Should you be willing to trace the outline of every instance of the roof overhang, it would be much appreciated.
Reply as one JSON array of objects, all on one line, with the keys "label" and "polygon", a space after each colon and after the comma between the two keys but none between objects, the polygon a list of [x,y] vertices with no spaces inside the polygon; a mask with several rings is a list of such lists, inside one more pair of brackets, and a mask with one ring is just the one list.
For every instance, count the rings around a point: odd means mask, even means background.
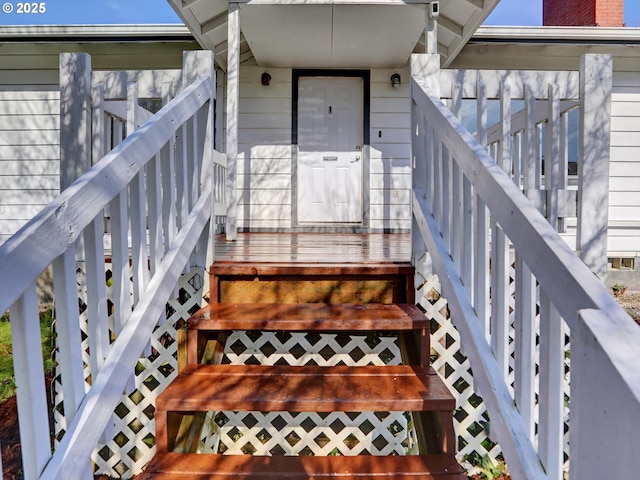
[{"label": "roof overhang", "polygon": [[[241,62],[252,62],[265,67],[334,68],[355,68],[398,67],[406,64],[411,53],[424,51],[428,0],[238,0],[242,36],[240,50]],[[440,14],[438,18],[438,52],[442,57],[443,66],[448,65],[500,0],[440,0]],[[225,0],[168,0],[202,46],[214,51],[217,63],[224,69],[226,64],[229,1]]]},{"label": "roof overhang", "polygon": [[585,54],[612,54],[615,72],[640,72],[640,28],[570,27],[542,26],[520,27],[491,27],[481,26],[474,34],[450,67],[455,68],[554,70],[575,70],[579,68],[581,56]]}]

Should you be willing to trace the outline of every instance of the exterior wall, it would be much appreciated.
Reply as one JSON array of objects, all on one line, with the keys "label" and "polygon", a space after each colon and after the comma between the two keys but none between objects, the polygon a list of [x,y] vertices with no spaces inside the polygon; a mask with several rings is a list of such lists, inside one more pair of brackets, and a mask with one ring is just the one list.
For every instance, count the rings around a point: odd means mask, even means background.
[{"label": "exterior wall", "polygon": [[3,71],[0,75],[0,244],[5,241],[59,193],[60,156],[59,149],[59,89],[57,83],[57,71],[43,71],[26,70],[22,71]]},{"label": "exterior wall", "polygon": [[[238,227],[243,230],[286,229],[294,227],[292,192],[295,151],[291,146],[292,110],[292,70],[287,68],[267,69],[272,78],[269,86],[262,86],[259,79],[265,68],[242,64],[240,71],[238,190]],[[379,231],[409,230],[411,225],[410,194],[410,113],[408,69],[398,70],[404,81],[400,88],[392,88],[389,80],[395,69],[376,69],[371,71],[371,110],[370,117],[369,178],[364,180],[364,189],[369,188],[369,229]]]},{"label": "exterior wall", "polygon": [[157,68],[182,68],[182,51],[197,48],[195,42],[119,43],[36,43],[27,41],[18,43],[4,43],[0,57],[0,245],[54,198],[60,192],[59,99],[59,52],[86,51],[92,55],[92,66],[94,70],[109,70]]},{"label": "exterior wall", "polygon": [[370,228],[375,229],[409,230],[411,226],[411,144],[410,128],[411,120],[409,74],[408,68],[398,70],[403,82],[399,88],[393,88],[390,84],[390,78],[395,70],[389,69],[372,70],[371,82],[370,181]]},{"label": "exterior wall", "polygon": [[265,69],[254,66],[240,66],[240,91],[238,141],[238,226],[242,229],[282,229],[291,227],[291,186],[292,164],[291,128],[292,99],[291,69],[268,69],[272,78],[269,86],[262,86],[259,80]]},{"label": "exterior wall", "polygon": [[544,0],[543,5],[543,25],[550,26],[590,26],[613,27],[620,27],[624,25],[624,0]]},{"label": "exterior wall", "polygon": [[640,72],[615,72],[612,100],[612,121],[609,210],[609,236],[608,249],[610,257],[640,257]]},{"label": "exterior wall", "polygon": [[[640,46],[615,44],[609,45],[575,45],[551,44],[547,45],[515,44],[513,38],[506,45],[499,43],[492,45],[472,42],[464,48],[452,66],[456,68],[564,70],[562,69],[579,70],[580,55],[587,53],[611,53],[614,57],[614,71],[612,101],[612,121],[609,206],[608,256],[614,258],[636,258],[636,273],[640,271],[640,66],[638,59]],[[569,222],[567,234],[563,235],[571,247],[575,249],[575,226]],[[630,284],[628,280],[622,283]]]}]

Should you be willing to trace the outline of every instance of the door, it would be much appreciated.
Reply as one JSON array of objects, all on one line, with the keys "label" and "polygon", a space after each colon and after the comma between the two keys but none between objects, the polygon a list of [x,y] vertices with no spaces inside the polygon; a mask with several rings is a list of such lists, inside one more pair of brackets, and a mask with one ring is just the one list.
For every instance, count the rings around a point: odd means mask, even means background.
[{"label": "door", "polygon": [[348,77],[299,77],[298,92],[298,167],[297,171],[298,219],[299,223],[362,223],[363,115],[363,79]]}]

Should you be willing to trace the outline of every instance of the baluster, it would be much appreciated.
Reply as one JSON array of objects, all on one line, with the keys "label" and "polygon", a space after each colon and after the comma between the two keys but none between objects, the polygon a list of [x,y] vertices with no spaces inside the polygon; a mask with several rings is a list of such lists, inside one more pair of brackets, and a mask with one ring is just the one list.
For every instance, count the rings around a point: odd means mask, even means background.
[{"label": "baluster", "polygon": [[25,446],[22,450],[23,467],[24,479],[37,479],[51,456],[50,434],[44,377],[44,372],[38,308],[38,302],[35,282],[28,287],[20,298],[10,307],[10,317],[14,371],[17,394],[17,407],[19,419],[21,444]]},{"label": "baluster", "polygon": [[513,176],[512,153],[512,148],[511,141],[512,137],[511,126],[511,87],[507,82],[502,86],[500,102],[500,109],[501,119],[500,117],[501,128],[500,149],[498,162],[501,167],[509,176]]},{"label": "baluster", "polygon": [[[176,179],[175,136],[172,136],[168,143],[163,146],[160,153],[161,159],[162,194],[163,196],[162,212],[164,239],[164,251],[166,252],[170,247],[177,233],[177,216]],[[170,100],[171,84],[165,83],[162,88],[163,104],[166,105]]]},{"label": "baluster", "polygon": [[199,183],[200,177],[196,173],[196,162],[197,148],[196,144],[197,140],[197,114],[194,114],[186,123],[186,134],[185,139],[186,145],[184,145],[186,152],[186,156],[184,159],[186,166],[186,171],[185,186],[187,193],[187,209],[183,218],[183,223],[185,222],[189,212],[191,211],[195,203],[194,199],[197,194],[197,186]]},{"label": "baluster", "polygon": [[452,223],[451,240],[451,255],[456,269],[462,277],[463,235],[464,230],[463,221],[464,216],[463,207],[463,175],[455,158],[452,157],[451,161],[452,165],[452,212],[451,219]]},{"label": "baluster", "polygon": [[[144,182],[145,168],[143,167],[130,183],[131,234],[131,247],[134,305],[137,304],[148,282],[147,268],[148,256],[146,246],[147,242],[146,233],[146,206]],[[138,91],[137,83],[133,82],[128,84],[126,136],[131,135],[137,127]]]},{"label": "baluster", "polygon": [[522,188],[522,134],[523,133],[519,132],[513,135],[513,180],[515,184],[518,188]]},{"label": "baluster", "polygon": [[549,85],[548,113],[548,120],[546,124],[545,172],[546,206],[546,218],[554,229],[558,230],[558,199],[559,177],[560,162],[559,158],[560,152],[560,111],[558,94],[559,90],[558,85]]},{"label": "baluster", "polygon": [[112,290],[114,310],[114,333],[118,336],[131,313],[131,299],[130,274],[128,244],[128,232],[127,189],[125,188],[122,192],[115,197],[110,203],[111,218],[112,256],[112,273],[113,285]]},{"label": "baluster", "polygon": [[[491,343],[496,359],[505,379],[508,380],[509,344],[509,328],[510,324],[509,313],[509,287],[510,251],[508,239],[500,226],[492,218],[491,223],[492,228],[491,263]],[[505,84],[502,89],[500,102],[501,120],[501,135],[499,156],[499,165],[508,175],[512,175],[511,168],[511,90],[509,85]]]},{"label": "baluster", "polygon": [[541,290],[540,331],[539,392],[539,413],[538,450],[550,480],[562,480],[564,423],[563,418],[564,398],[563,386],[564,380],[564,349],[565,333],[563,325],[563,320],[544,292]]},{"label": "baluster", "polygon": [[147,172],[147,188],[149,199],[149,217],[148,221],[150,254],[150,271],[152,277],[157,270],[163,255],[163,246],[162,242],[163,234],[162,216],[163,218],[162,205],[161,153],[157,153],[152,160],[148,163]]},{"label": "baluster", "polygon": [[188,213],[188,198],[189,194],[188,187],[188,169],[187,165],[188,151],[188,135],[187,122],[177,129],[176,146],[176,167],[175,165],[176,177],[177,219],[178,230],[186,220]]},{"label": "baluster", "polygon": [[[462,276],[462,269],[463,255],[462,251],[463,247],[463,220],[464,216],[463,209],[463,176],[457,160],[451,155],[452,169],[452,228],[451,251],[456,269]],[[452,113],[460,120],[461,116],[462,102],[462,88],[459,83],[455,83],[453,90],[452,101]]]},{"label": "baluster", "polygon": [[537,129],[535,117],[535,98],[528,84],[525,88],[525,126],[523,142],[524,143],[523,164],[523,189],[528,198],[533,199],[533,196],[539,185],[537,182],[538,171],[537,173],[537,148],[538,142]]},{"label": "baluster", "polygon": [[[489,289],[490,253],[490,224],[488,210],[484,202],[478,195],[474,195],[474,216],[475,220],[474,253],[474,279],[473,283],[474,289],[474,305],[477,315],[488,338],[490,333],[490,316],[489,311],[490,293]],[[478,78],[477,87],[477,132],[479,144],[486,150],[487,146],[487,131],[488,115],[486,89],[483,83]]]},{"label": "baluster", "polygon": [[439,136],[434,128],[433,132],[434,164],[433,168],[434,186],[433,211],[434,217],[441,231],[442,231],[443,215],[443,190],[442,157],[443,153],[442,146]]},{"label": "baluster", "polygon": [[435,140],[434,142],[435,133],[426,116],[422,114],[422,121],[425,129],[424,131],[425,135],[424,140],[425,144],[426,162],[426,194],[427,204],[433,213],[434,203],[434,186],[435,170],[434,172],[435,164]]},{"label": "baluster", "polygon": [[442,144],[441,156],[442,174],[442,194],[441,231],[449,252],[451,252],[451,239],[452,189],[451,166],[451,160],[449,152],[446,146]]},{"label": "baluster", "polygon": [[537,300],[535,279],[520,255],[516,254],[515,301],[515,333],[514,386],[515,392],[514,397],[529,437],[533,442],[535,434],[535,370],[536,322]]},{"label": "baluster", "polygon": [[56,312],[56,335],[59,353],[58,358],[62,381],[65,418],[68,424],[71,422],[85,394],[85,387],[82,357],[82,348],[78,304],[75,253],[74,248],[69,248],[60,256],[53,261],[53,273],[56,296],[55,302]]},{"label": "baluster", "polygon": [[104,87],[101,83],[93,87],[92,92],[92,164],[96,163],[104,156],[106,147],[105,126],[104,99]]},{"label": "baluster", "polygon": [[463,218],[463,239],[461,247],[462,259],[462,279],[468,295],[470,299],[473,299],[473,294],[474,290],[473,283],[473,275],[474,249],[470,247],[473,243],[473,196],[472,185],[465,174],[463,177],[463,200],[462,204]]}]

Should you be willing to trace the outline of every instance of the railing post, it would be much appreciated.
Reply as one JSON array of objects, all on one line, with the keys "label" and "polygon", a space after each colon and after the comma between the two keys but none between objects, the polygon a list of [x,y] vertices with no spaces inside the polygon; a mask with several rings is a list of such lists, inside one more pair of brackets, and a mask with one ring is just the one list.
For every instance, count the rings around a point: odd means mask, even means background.
[{"label": "railing post", "polygon": [[34,283],[28,287],[20,298],[10,309],[10,316],[15,380],[17,392],[17,404],[20,427],[20,436],[21,444],[25,446],[22,450],[23,470],[25,480],[34,480],[38,478],[51,456],[50,434],[48,421],[41,340],[39,332],[39,317],[38,313],[36,287]]},{"label": "railing post", "polygon": [[227,167],[227,215],[226,234],[227,240],[235,240],[237,236],[237,172],[238,138],[239,96],[239,67],[240,45],[240,30],[239,7],[237,3],[230,3],[228,19],[228,54],[227,77],[227,128],[226,139]]},{"label": "railing post", "polygon": [[580,136],[578,162],[579,196],[578,206],[577,251],[583,260],[602,281],[606,280],[607,264],[607,237],[609,194],[609,172],[611,125],[611,98],[613,78],[613,61],[611,55],[583,55],[580,64]]},{"label": "railing post", "polygon": [[639,390],[640,380],[636,374],[633,384],[637,387],[633,392],[621,377],[621,373],[612,363],[611,353],[597,339],[609,337],[609,346],[615,345],[617,359],[625,358],[632,363],[637,356],[637,346],[632,339],[637,334],[637,326],[630,321],[623,328],[633,329],[633,332],[611,327],[611,320],[597,310],[585,310],[580,312],[578,328],[571,328],[571,419],[570,436],[571,480],[615,478],[620,479],[638,478],[637,465],[637,440],[640,429],[640,411]]},{"label": "railing post", "polygon": [[[197,157],[196,162],[200,161],[200,192],[210,188],[216,188],[214,184],[214,147],[215,141],[214,118],[215,100],[217,91],[214,64],[214,53],[210,51],[186,51],[183,56],[183,85],[187,86],[200,77],[206,76],[210,78],[210,102],[197,114],[198,125],[193,135],[204,136],[194,143],[202,148],[201,158]],[[192,258],[192,262],[199,265],[203,262],[205,267],[213,262],[213,236],[215,232],[215,223],[212,219],[208,233],[203,234],[203,240],[197,249],[197,258]],[[212,218],[215,214],[215,195],[212,195],[212,202],[211,206]]]},{"label": "railing post", "polygon": [[[428,125],[428,120],[420,113],[412,116],[412,130],[413,148],[412,156],[414,160],[412,175],[412,188],[426,191],[433,182],[428,176],[432,176],[434,169],[426,164],[428,159],[435,160],[433,154],[427,155],[427,151],[434,152],[432,143],[434,139],[433,131]],[[440,56],[436,54],[413,54],[411,58],[410,72],[412,76],[417,76],[425,79],[434,93],[439,96],[440,68]],[[426,251],[425,245],[414,216],[412,219],[412,261],[418,273],[426,276],[432,273],[431,261]],[[429,196],[434,192],[426,192]],[[421,185],[422,181],[426,184]]]},{"label": "railing post", "polygon": [[91,58],[89,54],[83,53],[63,53],[59,55],[60,99],[60,191],[64,190],[88,169],[91,165],[91,109],[90,105],[91,89]]}]

